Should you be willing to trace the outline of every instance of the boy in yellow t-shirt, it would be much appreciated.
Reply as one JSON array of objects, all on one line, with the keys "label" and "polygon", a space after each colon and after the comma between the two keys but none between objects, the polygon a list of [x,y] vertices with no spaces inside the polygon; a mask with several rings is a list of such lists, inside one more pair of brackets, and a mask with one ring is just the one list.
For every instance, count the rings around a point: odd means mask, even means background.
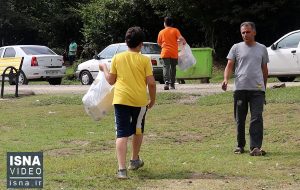
[{"label": "boy in yellow t-shirt", "polygon": [[[115,85],[113,104],[115,111],[115,119],[117,139],[116,140],[116,149],[119,169],[118,170],[117,177],[121,179],[126,179],[127,177],[126,161],[127,143],[129,136],[133,135],[132,144],[132,155],[128,169],[135,170],[143,166],[144,162],[139,157],[139,153],[143,138],[146,111],[154,105],[156,94],[156,84],[153,76],[151,62],[149,58],[141,54],[140,53],[143,44],[144,34],[140,27],[133,27],[128,29],[125,36],[125,40],[129,50],[118,54],[113,57],[110,72],[104,63],[99,65],[100,70],[104,72],[106,80],[112,85]],[[149,101],[147,97],[147,85],[149,93],[150,99]]]}]

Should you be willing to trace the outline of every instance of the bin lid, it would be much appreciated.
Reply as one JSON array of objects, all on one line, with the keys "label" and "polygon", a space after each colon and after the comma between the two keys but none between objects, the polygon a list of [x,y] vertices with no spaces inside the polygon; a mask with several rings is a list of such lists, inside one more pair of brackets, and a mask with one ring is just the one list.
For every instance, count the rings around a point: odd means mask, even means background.
[{"label": "bin lid", "polygon": [[202,51],[208,50],[212,51],[214,49],[207,47],[203,48],[190,48],[193,50],[204,50]]}]

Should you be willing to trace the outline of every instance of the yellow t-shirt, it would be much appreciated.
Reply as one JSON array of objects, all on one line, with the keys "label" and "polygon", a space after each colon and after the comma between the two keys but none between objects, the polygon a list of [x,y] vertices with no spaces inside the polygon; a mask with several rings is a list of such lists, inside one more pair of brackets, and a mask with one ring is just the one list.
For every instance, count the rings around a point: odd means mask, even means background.
[{"label": "yellow t-shirt", "polygon": [[149,58],[141,54],[136,52],[127,51],[118,54],[113,57],[111,67],[110,73],[117,75],[114,92],[113,104],[119,104],[131,106],[136,107],[142,107],[148,105],[147,90],[146,77],[153,75],[151,62]]}]

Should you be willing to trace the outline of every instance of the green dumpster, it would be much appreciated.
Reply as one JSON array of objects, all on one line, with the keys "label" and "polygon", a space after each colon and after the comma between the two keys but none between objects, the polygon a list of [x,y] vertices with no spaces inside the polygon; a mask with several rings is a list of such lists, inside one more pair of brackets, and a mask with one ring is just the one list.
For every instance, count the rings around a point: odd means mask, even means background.
[{"label": "green dumpster", "polygon": [[176,74],[176,78],[179,83],[185,83],[184,79],[185,80],[188,80],[201,79],[201,81],[209,83],[209,79],[211,78],[212,74],[212,49],[210,48],[191,48],[193,54],[196,60],[196,64],[192,66],[192,67],[188,69],[183,71],[178,68],[178,66],[177,65]]}]

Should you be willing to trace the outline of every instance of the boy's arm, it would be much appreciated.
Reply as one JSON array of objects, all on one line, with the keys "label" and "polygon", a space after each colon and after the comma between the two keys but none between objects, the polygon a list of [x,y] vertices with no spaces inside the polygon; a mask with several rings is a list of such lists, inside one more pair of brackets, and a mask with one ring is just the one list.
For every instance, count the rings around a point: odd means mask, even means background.
[{"label": "boy's arm", "polygon": [[149,76],[147,76],[146,79],[147,84],[149,93],[150,99],[149,103],[147,107],[148,107],[148,109],[152,108],[155,103],[156,95],[156,83],[153,75]]},{"label": "boy's arm", "polygon": [[162,46],[162,42],[161,35],[159,33],[157,40],[158,45],[161,46]]},{"label": "boy's arm", "polygon": [[178,37],[178,42],[182,43],[184,46],[186,43],[186,41],[184,37],[180,35],[179,39]]},{"label": "boy's arm", "polygon": [[101,63],[99,65],[99,69],[104,72],[105,77],[107,81],[110,85],[114,85],[115,84],[117,75],[115,74],[109,73],[109,71],[106,65],[107,64]]}]

